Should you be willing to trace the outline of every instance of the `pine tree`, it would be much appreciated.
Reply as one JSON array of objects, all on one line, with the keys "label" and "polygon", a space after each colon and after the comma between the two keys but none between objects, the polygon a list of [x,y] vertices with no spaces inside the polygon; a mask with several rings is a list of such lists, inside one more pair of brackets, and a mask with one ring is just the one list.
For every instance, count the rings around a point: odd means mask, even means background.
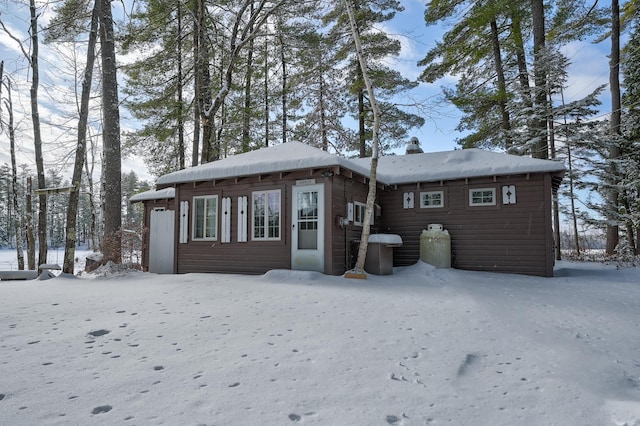
[{"label": "pine tree", "polygon": [[[540,1],[536,2],[539,46],[536,50],[539,72],[532,68],[539,81],[530,79],[532,58],[528,58],[528,47],[532,42],[528,35],[533,32],[532,2],[522,1],[493,0],[481,2],[444,0],[427,4],[425,20],[428,25],[449,21],[455,22],[436,45],[418,64],[425,67],[420,80],[433,83],[448,74],[460,75],[455,89],[445,88],[444,96],[464,113],[457,129],[469,133],[457,142],[463,147],[481,146],[490,148],[507,149],[516,153],[536,153],[543,157],[549,140],[552,136],[552,111],[549,97],[559,86],[558,81],[546,80],[553,77],[548,67],[563,60],[557,56],[559,46],[569,41],[581,39],[595,32],[601,23],[602,11],[585,5],[583,1],[565,0],[557,2],[547,8],[544,15],[540,15]],[[542,32],[546,20],[550,25]]]},{"label": "pine tree", "polygon": [[623,171],[621,199],[621,218],[624,224],[626,241],[632,251],[636,255],[640,254],[640,71],[637,66],[640,60],[640,18],[634,15],[631,24],[631,35],[629,40],[622,52],[621,65],[623,76],[623,84],[625,91],[622,97],[623,119],[622,133],[624,138],[623,153],[621,164]]},{"label": "pine tree", "polygon": [[148,0],[138,4],[135,12],[123,38],[122,46],[125,53],[136,53],[140,58],[122,68],[127,78],[123,91],[127,98],[125,105],[135,118],[143,123],[143,127],[139,130],[126,135],[125,149],[143,153],[146,163],[153,173],[159,175],[185,168],[187,155],[187,135],[193,123],[193,99],[190,88],[193,84],[193,67],[192,44],[194,23],[183,2],[172,2]]},{"label": "pine tree", "polygon": [[121,262],[121,242],[120,238],[121,218],[121,157],[119,96],[118,91],[114,25],[113,21],[111,0],[103,0],[99,16],[102,76],[103,128],[103,176],[102,180],[104,199],[104,231],[102,243],[102,251],[104,255],[104,261]]}]

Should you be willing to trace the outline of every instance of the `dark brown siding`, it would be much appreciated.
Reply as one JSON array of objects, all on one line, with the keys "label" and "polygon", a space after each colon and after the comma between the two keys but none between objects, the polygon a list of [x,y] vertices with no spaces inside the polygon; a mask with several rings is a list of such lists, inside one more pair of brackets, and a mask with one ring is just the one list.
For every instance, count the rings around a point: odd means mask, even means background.
[{"label": "dark brown siding", "polygon": [[[332,178],[321,175],[327,169],[299,171],[290,173],[256,176],[212,182],[187,183],[179,185],[176,196],[179,201],[189,201],[189,242],[185,244],[178,244],[177,255],[177,273],[197,273],[204,272],[261,274],[273,269],[291,269],[291,234],[292,224],[291,211],[292,207],[291,190],[297,180],[314,179],[317,184],[325,183],[325,243],[325,273],[332,273],[336,269],[331,255],[334,241],[328,237],[334,226],[330,203],[332,191],[330,187]],[[219,196],[219,204],[222,197],[232,197],[231,230],[231,243],[221,243],[219,237],[217,241],[191,241],[193,197],[201,195],[215,195]],[[271,190],[280,189],[282,199],[281,237],[280,241],[251,241],[251,192],[256,191]],[[237,242],[237,196],[247,196],[249,200],[249,236],[247,242]],[[220,219],[217,227],[220,231]]]},{"label": "dark brown siding", "polygon": [[[340,275],[354,266],[354,260],[357,255],[356,249],[361,237],[362,226],[355,226],[352,222],[347,225],[340,226],[339,218],[347,218],[347,204],[356,201],[365,203],[368,191],[368,186],[362,177],[357,176],[353,179],[343,175],[338,175],[333,177],[332,192],[332,222],[330,225],[333,232],[332,239],[332,245],[333,249],[331,254],[333,261],[333,268],[331,272],[334,275]],[[375,225],[371,228],[375,232]]]},{"label": "dark brown siding", "polygon": [[[450,232],[452,247],[452,266],[461,269],[518,273],[543,276],[553,276],[553,258],[551,224],[551,187],[549,175],[529,175],[461,180],[439,183],[405,185],[386,190],[382,199],[382,214],[383,232],[399,234],[403,240],[403,246],[394,249],[394,265],[399,266],[409,265],[418,261],[420,256],[420,234],[430,224],[441,224]],[[469,206],[469,188],[496,188],[496,206]],[[420,195],[421,191],[445,191],[445,208],[420,209]],[[516,204],[502,205],[502,185],[516,185]],[[415,204],[413,209],[403,209],[403,195],[407,192],[414,192]]]}]

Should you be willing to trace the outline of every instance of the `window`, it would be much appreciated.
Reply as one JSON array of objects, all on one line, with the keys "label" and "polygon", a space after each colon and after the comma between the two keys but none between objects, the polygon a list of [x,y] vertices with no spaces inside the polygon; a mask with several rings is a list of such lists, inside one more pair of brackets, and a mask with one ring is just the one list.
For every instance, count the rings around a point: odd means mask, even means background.
[{"label": "window", "polygon": [[482,188],[478,189],[469,189],[469,206],[483,206],[496,205],[495,188]]},{"label": "window", "polygon": [[359,202],[354,202],[354,225],[358,225],[362,226],[364,222],[366,207],[367,206],[363,203]]},{"label": "window", "polygon": [[216,240],[218,227],[217,223],[218,211],[218,198],[217,194],[212,196],[202,196],[194,197],[193,202],[193,240]]},{"label": "window", "polygon": [[252,227],[252,240],[281,240],[281,235],[280,231],[281,225],[281,190],[272,190],[270,191],[261,191],[252,193],[252,204],[253,208]]},{"label": "window", "polygon": [[420,192],[420,208],[439,208],[444,207],[444,191],[431,191],[429,192]]}]

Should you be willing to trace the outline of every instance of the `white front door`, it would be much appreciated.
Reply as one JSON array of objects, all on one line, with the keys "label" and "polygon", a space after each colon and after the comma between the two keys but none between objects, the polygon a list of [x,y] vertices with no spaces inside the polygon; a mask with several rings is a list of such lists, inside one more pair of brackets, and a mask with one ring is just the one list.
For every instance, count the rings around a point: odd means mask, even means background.
[{"label": "white front door", "polygon": [[304,186],[293,186],[292,192],[292,270],[307,270],[324,272],[324,184],[319,184]]}]

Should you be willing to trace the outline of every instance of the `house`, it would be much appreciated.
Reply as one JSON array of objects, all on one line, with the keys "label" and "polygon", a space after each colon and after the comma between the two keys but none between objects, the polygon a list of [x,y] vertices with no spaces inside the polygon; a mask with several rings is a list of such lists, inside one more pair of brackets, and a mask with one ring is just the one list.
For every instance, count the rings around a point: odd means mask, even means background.
[{"label": "house", "polygon": [[[164,175],[157,180],[156,189],[132,197],[131,202],[143,202],[145,207],[145,226],[148,230],[144,237],[143,268],[153,272],[176,273],[208,272],[260,274],[272,269],[314,270],[338,276],[353,267],[360,238],[368,188],[370,159],[346,159],[301,143],[289,142]],[[371,232],[398,234],[404,243],[393,251],[394,266],[414,264],[420,258],[420,234],[430,224],[442,224],[451,236],[452,267],[464,269],[552,276],[554,262],[551,205],[564,173],[563,163],[472,149],[446,152],[422,153],[381,157],[378,166],[376,207]]]}]

